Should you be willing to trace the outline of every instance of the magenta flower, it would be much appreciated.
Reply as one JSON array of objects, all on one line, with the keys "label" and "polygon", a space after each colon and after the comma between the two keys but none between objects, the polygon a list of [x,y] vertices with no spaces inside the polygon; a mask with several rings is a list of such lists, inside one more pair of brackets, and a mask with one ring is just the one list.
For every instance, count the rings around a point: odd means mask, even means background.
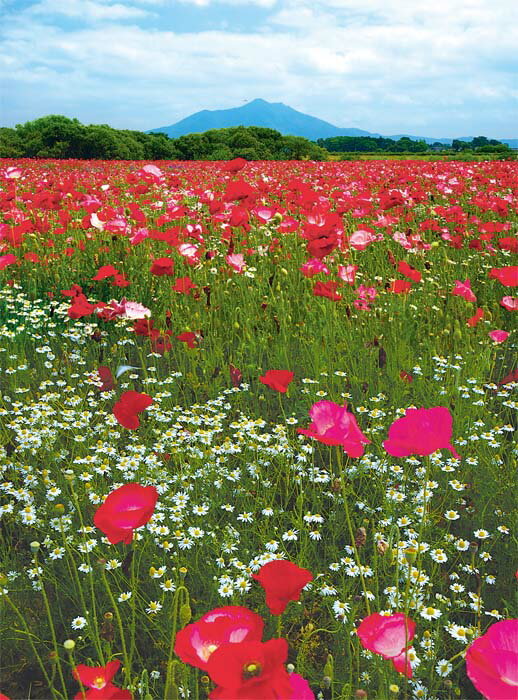
[{"label": "magenta flower", "polygon": [[476,297],[473,292],[471,288],[471,284],[469,279],[467,279],[463,282],[459,281],[460,280],[455,280],[455,287],[450,294],[457,295],[463,297],[466,301],[471,302],[476,302]]},{"label": "magenta flower", "polygon": [[488,700],[518,700],[518,619],[500,620],[492,625],[485,634],[475,640],[466,651],[466,667],[468,676],[479,692]]},{"label": "magenta flower", "polygon": [[455,458],[461,458],[451,444],[452,434],[452,416],[446,407],[439,406],[429,409],[407,409],[404,417],[397,420],[390,426],[387,440],[383,444],[386,451],[390,454],[398,457],[414,455],[427,456],[441,449],[449,449]]},{"label": "magenta flower", "polygon": [[401,613],[386,616],[374,612],[363,620],[357,630],[362,646],[366,649],[380,655],[387,660],[391,660],[395,669],[411,678],[412,670],[406,654],[415,633],[415,622]]},{"label": "magenta flower", "polygon": [[494,330],[489,332],[489,335],[492,340],[496,343],[501,343],[505,342],[505,341],[509,335],[509,332],[502,330]]},{"label": "magenta flower", "polygon": [[309,412],[312,422],[307,430],[299,429],[299,433],[309,436],[329,445],[341,445],[346,453],[352,457],[361,457],[364,452],[364,445],[371,443],[359,429],[355,416],[346,410],[346,404],[340,406],[331,401],[323,400],[314,404]]}]

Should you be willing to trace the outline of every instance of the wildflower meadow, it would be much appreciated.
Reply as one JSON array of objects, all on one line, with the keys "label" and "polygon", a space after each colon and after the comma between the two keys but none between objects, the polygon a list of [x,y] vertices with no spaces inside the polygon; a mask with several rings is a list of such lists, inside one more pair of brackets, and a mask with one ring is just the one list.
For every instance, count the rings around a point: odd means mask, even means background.
[{"label": "wildflower meadow", "polygon": [[240,700],[455,699],[517,700],[518,652],[516,522],[518,163],[510,162],[345,161],[341,162],[198,162],[64,161],[0,160],[0,530],[1,697],[14,699]]}]

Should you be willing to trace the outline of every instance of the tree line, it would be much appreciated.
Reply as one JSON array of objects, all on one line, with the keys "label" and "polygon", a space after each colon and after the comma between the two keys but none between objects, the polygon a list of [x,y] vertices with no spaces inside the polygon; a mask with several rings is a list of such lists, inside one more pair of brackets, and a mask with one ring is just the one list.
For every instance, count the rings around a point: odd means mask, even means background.
[{"label": "tree line", "polygon": [[59,115],[50,115],[9,128],[0,128],[0,157],[9,158],[103,159],[140,160],[226,160],[241,157],[250,160],[327,160],[329,152],[303,137],[284,135],[274,129],[258,127],[232,127],[185,135],[173,140],[163,133],[147,133],[138,131],[115,129],[107,125],[84,125],[77,120]]},{"label": "tree line", "polygon": [[475,137],[471,141],[453,140],[451,145],[440,142],[429,144],[423,140],[413,140],[408,137],[402,137],[396,140],[387,137],[353,136],[339,136],[323,139],[318,139],[317,144],[328,151],[338,153],[371,152],[378,153],[422,153],[440,151],[450,151],[454,152],[473,151],[480,153],[506,152],[511,150],[508,145],[494,139],[489,139],[483,136]]}]

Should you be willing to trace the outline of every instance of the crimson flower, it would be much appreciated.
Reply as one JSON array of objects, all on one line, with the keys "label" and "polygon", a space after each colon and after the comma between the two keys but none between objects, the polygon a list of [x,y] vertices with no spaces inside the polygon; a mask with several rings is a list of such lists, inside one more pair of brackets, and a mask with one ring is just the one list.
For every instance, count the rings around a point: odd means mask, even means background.
[{"label": "crimson flower", "polygon": [[221,169],[226,172],[235,173],[239,171],[246,166],[247,162],[244,158],[236,158],[229,161],[225,163],[225,164]]},{"label": "crimson flower", "polygon": [[227,606],[214,609],[204,615],[196,622],[188,625],[176,634],[174,651],[182,661],[206,671],[209,659],[213,652],[223,644],[230,643],[234,644],[246,641],[261,641],[264,625],[263,619],[257,614],[244,607],[238,606]]},{"label": "crimson flower", "polygon": [[286,370],[268,370],[264,376],[259,377],[259,381],[263,384],[273,389],[282,393],[286,393],[288,385],[293,381],[294,373]]},{"label": "crimson flower", "polygon": [[[88,700],[92,700],[95,698],[98,700],[133,700],[130,691],[119,688],[111,683],[120,666],[121,661],[113,661],[102,667],[90,667],[83,664],[77,665],[73,670],[73,675],[76,680],[80,681],[82,685],[90,689],[84,694]],[[79,700],[84,697],[83,692],[78,692],[73,700]]]},{"label": "crimson flower", "polygon": [[104,502],[97,510],[94,516],[94,525],[104,533],[112,545],[122,541],[126,544],[131,543],[134,529],[138,528],[146,524],[153,514],[158,497],[158,492],[154,486],[144,487],[137,483],[128,483],[109,493]]},{"label": "crimson flower", "polygon": [[133,430],[138,428],[140,424],[137,414],[143,411],[153,403],[153,399],[147,394],[130,390],[123,393],[120,398],[113,406],[113,413],[119,423],[125,428]]},{"label": "crimson flower", "polygon": [[187,295],[190,295],[191,290],[196,288],[196,286],[192,281],[189,276],[184,276],[186,277],[177,278],[174,285],[172,287],[173,291]]},{"label": "crimson flower", "polygon": [[460,455],[455,450],[451,444],[452,434],[452,416],[446,407],[439,406],[428,409],[407,409],[404,416],[393,422],[389,429],[388,438],[383,444],[386,451],[390,454],[398,457],[414,455],[427,456],[440,449],[449,449],[455,458],[460,459]]},{"label": "crimson flower", "polygon": [[414,268],[404,261],[398,261],[398,272],[399,272],[408,278],[417,283],[421,282],[422,276],[420,272]]},{"label": "crimson flower", "polygon": [[484,313],[483,309],[479,307],[473,316],[468,319],[467,321],[467,325],[474,328],[483,317]]},{"label": "crimson flower", "polygon": [[384,659],[392,661],[395,669],[410,678],[412,677],[412,669],[406,656],[406,652],[415,634],[415,622],[408,618],[402,613],[397,613],[387,616],[377,613],[373,613],[364,619],[358,628],[357,633],[363,647],[368,650],[381,655]]},{"label": "crimson flower", "polygon": [[398,294],[404,294],[409,292],[412,286],[410,280],[405,280],[397,279],[392,282],[390,286],[388,291]]},{"label": "crimson flower", "polygon": [[500,620],[492,625],[483,636],[477,638],[468,648],[466,654],[466,665],[467,675],[480,693],[488,700],[518,700],[518,619]]},{"label": "crimson flower", "polygon": [[238,644],[224,644],[214,651],[209,658],[207,670],[211,678],[218,686],[210,695],[211,700],[273,700],[281,698],[287,699],[292,698],[292,688],[289,677],[284,665],[288,654],[288,645],[285,639],[274,639],[264,643],[257,641],[244,641]]},{"label": "crimson flower", "polygon": [[229,364],[229,369],[231,381],[233,386],[236,387],[240,386],[243,376],[241,370],[233,365],[234,364]]},{"label": "crimson flower", "polygon": [[463,282],[459,281],[460,280],[455,280],[455,286],[451,293],[453,295],[457,295],[463,297],[467,301],[472,302],[476,302],[476,297],[471,289],[471,284],[469,279],[467,279]]},{"label": "crimson flower", "polygon": [[309,570],[301,568],[289,561],[283,560],[274,560],[262,566],[258,574],[253,574],[253,578],[258,581],[265,591],[266,597],[266,602],[271,614],[276,615],[282,614],[290,601],[297,601],[300,599],[301,589],[314,578]]},{"label": "crimson flower", "polygon": [[174,262],[172,259],[163,257],[165,258],[159,258],[154,260],[150,269],[151,274],[156,276],[173,275],[173,270]]},{"label": "crimson flower", "polygon": [[198,348],[198,342],[200,335],[194,332],[186,331],[176,336],[177,339],[182,342],[185,342],[190,349]]},{"label": "crimson flower", "polygon": [[101,266],[94,277],[91,279],[95,281],[100,281],[120,274],[116,268],[111,265],[104,265],[106,266]]},{"label": "crimson flower", "polygon": [[502,285],[511,287],[512,286],[518,286],[518,266],[507,266],[509,267],[497,268],[492,268],[489,273],[490,278],[498,279]]},{"label": "crimson flower", "polygon": [[331,281],[327,282],[317,281],[314,286],[313,291],[313,296],[321,296],[326,297],[334,301],[340,301],[342,298],[342,296],[336,292],[337,286],[337,281]]},{"label": "crimson flower", "polygon": [[331,401],[323,400],[314,404],[309,412],[312,422],[308,429],[299,429],[298,432],[318,440],[329,445],[341,445],[346,453],[351,457],[361,457],[364,452],[364,445],[371,443],[359,429],[355,416],[347,411],[346,403],[343,407]]},{"label": "crimson flower", "polygon": [[97,371],[100,378],[102,382],[100,389],[101,392],[113,390],[114,386],[114,380],[111,371],[108,367],[104,366],[100,366]]}]

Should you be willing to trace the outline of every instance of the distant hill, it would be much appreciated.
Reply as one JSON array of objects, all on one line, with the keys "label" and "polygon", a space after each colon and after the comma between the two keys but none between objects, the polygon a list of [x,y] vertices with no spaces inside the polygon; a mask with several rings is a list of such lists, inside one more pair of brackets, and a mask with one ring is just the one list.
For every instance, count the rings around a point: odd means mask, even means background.
[{"label": "distant hill", "polygon": [[[148,133],[165,133],[171,138],[176,138],[191,133],[201,133],[211,129],[217,129],[235,126],[257,126],[275,129],[285,135],[289,134],[303,137],[315,142],[318,138],[329,138],[335,136],[365,136],[378,137],[382,135],[355,128],[341,128],[325,121],[298,111],[282,103],[273,103],[257,98],[239,107],[222,110],[203,110],[195,113],[171,125],[152,129]],[[452,138],[440,138],[416,136],[405,134],[388,136],[395,141],[404,136],[416,140],[423,140],[429,143],[440,142],[446,144],[452,144]],[[503,143],[507,143],[511,148],[518,148],[518,139],[500,139]],[[460,140],[471,141],[473,137],[461,137]]]}]

